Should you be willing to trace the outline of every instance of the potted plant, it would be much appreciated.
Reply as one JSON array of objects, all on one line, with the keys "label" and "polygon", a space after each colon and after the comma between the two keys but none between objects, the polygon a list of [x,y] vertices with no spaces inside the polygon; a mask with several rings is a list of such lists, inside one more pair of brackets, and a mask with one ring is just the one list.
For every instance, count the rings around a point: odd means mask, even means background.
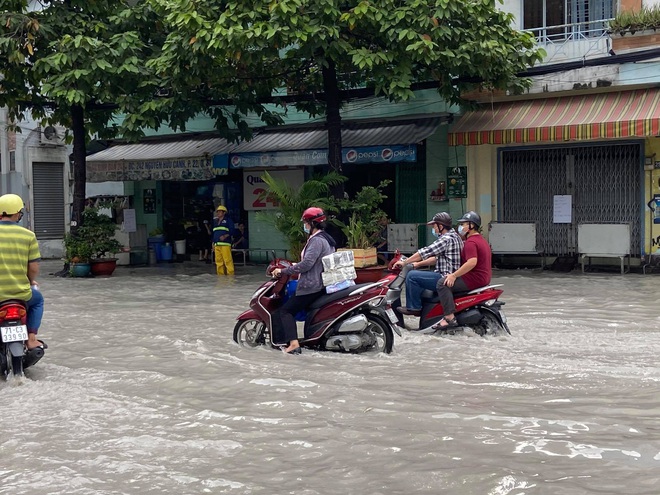
[{"label": "potted plant", "polygon": [[68,273],[74,277],[86,277],[90,275],[91,271],[91,265],[90,260],[92,256],[92,249],[89,243],[75,233],[68,232],[64,237],[65,261],[68,267]]},{"label": "potted plant", "polygon": [[660,6],[657,5],[649,7],[645,7],[638,11],[623,11],[617,14],[617,16],[609,22],[608,31],[611,34],[617,33],[621,36],[611,38],[612,42],[612,49],[617,53],[638,49],[657,46],[660,41],[660,35],[656,31],[660,26]]},{"label": "potted plant", "polygon": [[301,187],[295,188],[284,180],[273,178],[268,172],[264,172],[262,178],[267,187],[262,196],[278,206],[278,211],[274,213],[264,212],[259,214],[259,218],[268,221],[283,235],[287,242],[291,259],[297,262],[300,258],[300,253],[306,241],[307,237],[302,228],[301,219],[303,211],[310,206],[317,206],[326,210],[332,210],[332,201],[330,197],[330,191],[332,187],[345,181],[346,177],[334,172],[305,181]]},{"label": "potted plant", "polygon": [[386,215],[379,205],[388,197],[381,192],[391,181],[385,179],[377,186],[365,186],[355,194],[353,199],[347,198],[336,201],[336,207],[339,211],[338,217],[333,220],[341,229],[346,237],[347,249],[353,250],[356,269],[377,265],[377,256],[376,245],[382,228],[381,219]]},{"label": "potted plant", "polygon": [[66,258],[72,263],[87,262],[91,264],[91,273],[98,276],[109,276],[115,271],[117,258],[111,257],[121,250],[122,246],[114,236],[116,227],[111,218],[106,215],[99,213],[99,207],[89,207],[84,210],[82,224],[74,233],[69,233],[65,238]]}]

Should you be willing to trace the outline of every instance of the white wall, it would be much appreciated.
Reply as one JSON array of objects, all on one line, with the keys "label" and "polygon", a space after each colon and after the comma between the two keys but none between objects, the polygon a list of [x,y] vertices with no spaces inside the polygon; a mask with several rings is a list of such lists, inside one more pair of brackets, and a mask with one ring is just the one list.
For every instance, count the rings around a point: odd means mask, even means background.
[{"label": "white wall", "polygon": [[496,4],[502,11],[513,14],[515,18],[515,22],[513,27],[518,30],[522,29],[522,12],[523,14],[522,6],[523,8],[522,0],[504,0],[502,4]]}]

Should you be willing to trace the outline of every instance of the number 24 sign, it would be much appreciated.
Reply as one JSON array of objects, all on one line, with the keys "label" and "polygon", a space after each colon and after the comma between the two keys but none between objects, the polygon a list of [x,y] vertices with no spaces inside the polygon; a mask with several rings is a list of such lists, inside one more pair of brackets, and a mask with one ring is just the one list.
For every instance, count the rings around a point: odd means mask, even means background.
[{"label": "number 24 sign", "polygon": [[[243,206],[245,210],[263,210],[275,209],[280,206],[275,199],[267,194],[268,189],[262,178],[264,172],[259,170],[244,170],[243,178]],[[304,182],[304,169],[296,169],[294,170],[268,170],[269,174],[276,180],[283,181],[289,186],[295,190],[299,189]]]},{"label": "number 24 sign", "polygon": [[279,202],[271,195],[268,195],[266,190],[262,188],[253,189],[253,193],[256,198],[253,202],[252,205],[254,209],[262,209],[275,208],[279,206]]}]

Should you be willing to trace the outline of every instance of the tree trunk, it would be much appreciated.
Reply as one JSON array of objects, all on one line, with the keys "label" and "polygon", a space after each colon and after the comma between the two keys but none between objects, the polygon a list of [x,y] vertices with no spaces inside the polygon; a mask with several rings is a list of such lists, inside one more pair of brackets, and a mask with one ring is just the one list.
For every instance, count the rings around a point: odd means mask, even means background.
[{"label": "tree trunk", "polygon": [[[326,59],[327,65],[322,67],[324,90],[326,101],[326,122],[328,137],[328,163],[331,170],[341,174],[342,172],[342,152],[341,119],[340,110],[341,102],[337,76],[336,66],[333,60]],[[342,183],[332,188],[332,195],[339,199],[343,198],[344,192],[344,187]]]},{"label": "tree trunk", "polygon": [[82,213],[85,207],[86,185],[86,135],[84,119],[84,110],[80,105],[75,105],[71,107],[73,139],[73,165],[74,185],[72,211],[72,230],[76,230],[81,224],[82,220]]}]

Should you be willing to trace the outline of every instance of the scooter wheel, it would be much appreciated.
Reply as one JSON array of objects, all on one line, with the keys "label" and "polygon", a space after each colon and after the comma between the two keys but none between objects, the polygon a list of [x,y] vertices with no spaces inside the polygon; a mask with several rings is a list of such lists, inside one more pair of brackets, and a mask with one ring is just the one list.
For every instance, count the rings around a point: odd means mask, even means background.
[{"label": "scooter wheel", "polygon": [[373,343],[366,349],[366,352],[375,353],[383,352],[388,354],[392,351],[394,339],[393,331],[389,325],[379,318],[372,315],[367,315],[367,318],[369,325],[363,332],[368,335],[373,339]]},{"label": "scooter wheel", "polygon": [[505,329],[500,323],[494,315],[488,314],[483,314],[483,317],[480,323],[474,329],[477,334],[481,336],[496,336],[505,334],[509,333]]},{"label": "scooter wheel", "polygon": [[233,336],[234,341],[243,347],[250,348],[254,348],[266,345],[267,332],[266,325],[260,320],[256,319],[240,320],[235,326]]}]

